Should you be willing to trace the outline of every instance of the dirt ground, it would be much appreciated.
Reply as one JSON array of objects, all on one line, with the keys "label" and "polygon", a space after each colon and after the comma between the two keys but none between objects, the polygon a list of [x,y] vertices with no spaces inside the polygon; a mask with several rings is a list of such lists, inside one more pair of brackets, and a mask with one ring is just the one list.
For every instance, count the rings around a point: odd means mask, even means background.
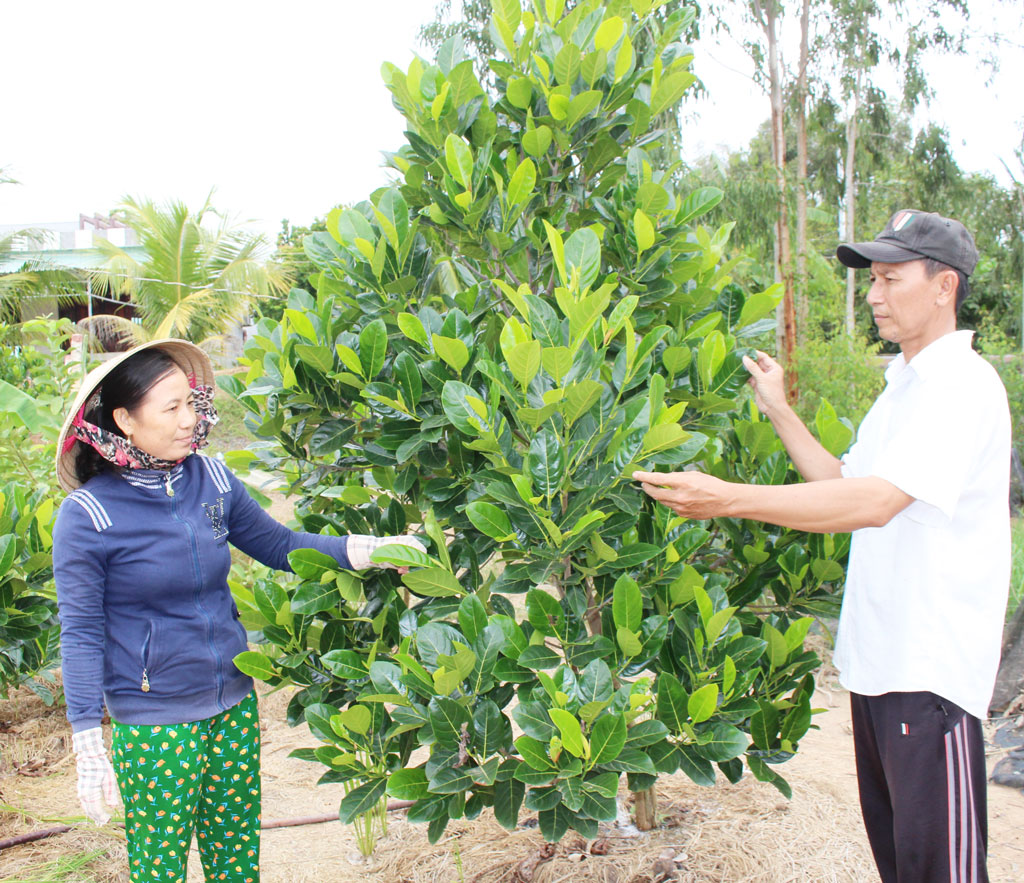
[{"label": "dirt ground", "polygon": [[[793,801],[747,776],[735,787],[722,779],[715,788],[700,788],[679,774],[658,781],[660,828],[634,837],[614,825],[606,825],[597,844],[586,844],[570,832],[551,859],[537,865],[532,878],[538,883],[588,879],[605,883],[654,883],[666,869],[679,881],[763,882],[876,880],[859,815],[847,698],[827,668],[820,678],[815,705],[825,710],[814,718],[818,728],[806,736],[796,757],[779,769],[793,785]],[[519,863],[537,857],[542,842],[530,812],[523,810],[519,829],[509,833],[496,824],[488,810],[477,821],[451,823],[438,845],[427,843],[425,826],[408,824],[401,812],[391,812],[389,831],[369,861],[359,860],[351,829],[337,822],[264,830],[262,853],[262,883],[347,883],[364,880],[392,883],[494,883],[513,880]],[[46,709],[32,693],[22,689],[0,707],[0,839],[80,818],[68,729],[61,710]],[[111,825],[101,829],[79,820],[70,832],[6,850],[0,856],[0,883],[48,883],[52,881],[127,881],[123,832]],[[269,820],[336,813],[342,786],[317,786],[318,766],[287,757],[292,748],[315,745],[305,728],[290,729],[283,720],[288,693],[262,694],[264,817]],[[990,879],[1010,883],[1024,878],[1024,793],[990,783]],[[203,881],[197,855],[193,854],[188,883]],[[990,769],[1001,753],[992,751]]]}]

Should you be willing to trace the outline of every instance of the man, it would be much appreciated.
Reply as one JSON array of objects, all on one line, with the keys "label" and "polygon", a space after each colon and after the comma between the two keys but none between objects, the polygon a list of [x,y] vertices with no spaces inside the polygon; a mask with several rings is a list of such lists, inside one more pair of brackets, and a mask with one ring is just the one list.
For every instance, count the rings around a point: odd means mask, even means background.
[{"label": "man", "polygon": [[786,486],[756,486],[724,482],[702,473],[634,473],[647,493],[683,516],[699,519],[721,516],[748,518],[813,532],[854,532],[834,660],[843,686],[850,690],[861,809],[882,881],[987,881],[986,772],[980,720],[986,716],[997,670],[1010,567],[1008,495],[1010,432],[1006,394],[994,369],[971,349],[971,331],[956,331],[956,312],[978,259],[973,239],[960,223],[930,212],[900,211],[873,242],[839,246],[837,257],[847,266],[872,270],[868,301],[881,337],[899,344],[901,352],[886,371],[887,386],[861,424],[856,443],[840,461],[816,441],[785,400],[782,367],[763,352],[746,361],[758,407],[769,418],[806,483]]}]

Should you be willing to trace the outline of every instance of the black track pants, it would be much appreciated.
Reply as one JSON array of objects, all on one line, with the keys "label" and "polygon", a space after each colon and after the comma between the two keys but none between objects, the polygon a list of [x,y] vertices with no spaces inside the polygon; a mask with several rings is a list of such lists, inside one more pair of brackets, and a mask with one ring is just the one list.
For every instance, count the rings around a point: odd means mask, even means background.
[{"label": "black track pants", "polygon": [[869,841],[883,883],[986,883],[987,820],[984,748],[979,720],[947,700],[927,691],[866,696],[851,693],[853,731],[861,806]]}]

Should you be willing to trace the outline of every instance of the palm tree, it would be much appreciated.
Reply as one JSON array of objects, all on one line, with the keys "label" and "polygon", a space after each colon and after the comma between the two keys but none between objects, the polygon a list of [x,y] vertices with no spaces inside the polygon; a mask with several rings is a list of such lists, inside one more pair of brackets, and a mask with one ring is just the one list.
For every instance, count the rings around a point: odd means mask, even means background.
[{"label": "palm tree", "polygon": [[[9,272],[0,271],[0,322],[7,324],[18,324],[21,320],[23,301],[30,298],[45,297],[55,297],[63,303],[81,300],[84,296],[82,280],[73,271],[47,264],[38,254],[45,246],[45,235],[43,231],[32,229],[22,229],[0,235],[0,267],[9,266],[17,268]],[[19,183],[0,168],[0,185]]]},{"label": "palm tree", "polygon": [[287,271],[267,259],[271,249],[266,237],[239,229],[213,208],[209,197],[195,214],[177,200],[161,206],[150,200],[126,198],[117,211],[135,232],[147,258],[141,262],[116,245],[97,238],[96,245],[107,257],[102,267],[92,273],[93,286],[99,291],[114,294],[128,293],[136,305],[144,328],[153,337],[180,336],[197,342],[221,334],[247,314],[253,298],[286,292],[290,281]]}]

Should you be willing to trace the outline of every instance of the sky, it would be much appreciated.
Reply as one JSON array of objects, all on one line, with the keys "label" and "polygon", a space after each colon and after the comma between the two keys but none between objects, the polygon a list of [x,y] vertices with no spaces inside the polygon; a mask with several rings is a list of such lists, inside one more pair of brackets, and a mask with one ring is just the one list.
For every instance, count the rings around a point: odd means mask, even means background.
[{"label": "sky", "polygon": [[[163,200],[179,199],[196,208],[213,188],[215,206],[273,236],[284,218],[303,225],[338,203],[358,201],[389,180],[380,152],[401,146],[403,125],[379,74],[384,60],[406,68],[414,53],[430,56],[416,38],[420,25],[432,19],[435,0],[247,0],[178,0],[173,5],[117,0],[88,5],[76,0],[37,0],[5,4],[0,75],[5,95],[0,134],[0,167],[21,184],[0,186],[0,225],[77,220],[78,214],[107,213],[126,195]],[[1024,122],[1024,105],[1018,84],[1024,81],[1024,51],[1005,49],[1003,70],[989,87],[975,57],[936,60],[928,69],[940,96],[919,114],[948,126],[959,163],[968,170],[989,171],[1008,184],[998,158],[1011,162]],[[712,97],[685,110],[684,158],[744,145],[768,113],[768,100],[752,82],[749,62],[735,41],[722,36],[698,45],[694,68],[708,85]],[[1005,19],[1005,33],[1020,34],[1021,14],[1016,0],[1009,0],[984,16],[985,22]],[[974,11],[997,0],[971,0]]]}]

